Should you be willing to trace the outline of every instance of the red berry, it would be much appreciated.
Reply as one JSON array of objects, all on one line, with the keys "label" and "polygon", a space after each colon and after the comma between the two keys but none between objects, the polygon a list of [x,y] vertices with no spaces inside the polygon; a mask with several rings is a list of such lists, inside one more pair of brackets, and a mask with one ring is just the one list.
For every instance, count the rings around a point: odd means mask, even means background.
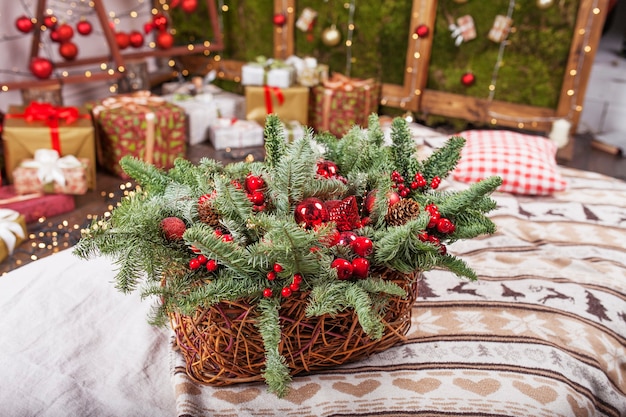
[{"label": "red berry", "polygon": [[196,258],[192,258],[191,260],[190,258],[189,265],[190,269],[194,270],[199,268],[201,265],[200,261]]},{"label": "red berry", "polygon": [[205,255],[201,254],[197,256],[197,258],[201,265],[202,265],[206,264],[208,260]]},{"label": "red berry", "polygon": [[455,226],[454,225],[449,219],[445,218],[440,218],[437,223],[437,230],[442,233],[446,234],[451,233],[455,230]]},{"label": "red berry", "polygon": [[429,237],[429,242],[436,246],[438,246],[442,243],[440,243],[440,239],[438,237],[431,235]]},{"label": "red berry", "polygon": [[274,271],[271,271],[267,272],[266,276],[268,280],[272,281],[276,279],[276,273]]},{"label": "red berry", "polygon": [[432,189],[437,189],[440,184],[441,180],[440,177],[436,176],[431,180],[431,184],[430,185]]},{"label": "red berry", "polygon": [[248,199],[255,205],[258,206],[262,205],[265,201],[265,197],[263,192],[261,191],[254,191],[252,192],[247,194]]},{"label": "red berry", "polygon": [[221,236],[223,242],[232,242],[234,239],[231,234],[223,234],[222,237]]},{"label": "red berry", "polygon": [[298,291],[299,291],[301,285],[294,282],[293,282],[289,285],[289,289],[293,291],[293,292]]},{"label": "red berry", "polygon": [[293,275],[293,282],[299,284],[302,282],[303,278],[303,276],[299,273],[297,273]]},{"label": "red berry", "polygon": [[410,185],[410,188],[414,190],[415,189],[416,189],[420,187],[417,181],[412,181]]},{"label": "red berry", "polygon": [[292,295],[292,290],[288,287],[283,287],[281,291],[281,295],[284,297],[288,297]]},{"label": "red berry", "polygon": [[277,273],[278,273],[282,272],[284,268],[279,263],[275,263],[273,266],[273,270]]},{"label": "red berry", "polygon": [[367,258],[355,258],[352,262],[353,271],[353,275],[358,278],[362,279],[367,277],[369,269],[370,264]]},{"label": "red berry", "polygon": [[349,279],[352,275],[353,271],[353,267],[350,261],[342,258],[337,258],[331,263],[331,267],[337,269],[337,275],[339,280],[345,280]]},{"label": "red berry", "polygon": [[209,259],[206,264],[206,268],[209,272],[213,272],[217,270],[218,266],[217,260]]},{"label": "red berry", "polygon": [[250,174],[246,177],[245,182],[245,186],[247,191],[251,193],[255,191],[257,191],[261,189],[265,186],[265,182],[264,181],[260,176],[257,176]]},{"label": "red berry", "polygon": [[267,298],[271,297],[273,293],[271,288],[265,288],[263,291],[263,296]]},{"label": "red berry", "polygon": [[372,253],[373,249],[373,242],[368,237],[364,236],[358,236],[351,242],[351,247],[354,252],[360,256],[364,257],[368,256]]},{"label": "red berry", "polygon": [[399,194],[395,192],[392,192],[388,194],[388,205],[389,207],[394,205],[395,204],[400,201],[401,198]]},{"label": "red berry", "polygon": [[435,204],[431,203],[425,206],[425,210],[431,214],[434,213],[438,213],[438,208]]},{"label": "red berry", "polygon": [[420,241],[425,242],[429,241],[429,236],[427,232],[426,231],[422,231],[418,233],[418,237]]},{"label": "red berry", "polygon": [[427,226],[428,228],[432,228],[436,227],[440,219],[440,215],[439,212],[433,212],[435,213],[431,213],[429,222]]},{"label": "red berry", "polygon": [[444,244],[440,244],[438,252],[442,255],[446,255],[447,253],[447,248]]},{"label": "red berry", "polygon": [[407,197],[409,193],[409,190],[405,188],[406,189],[402,189],[399,193],[401,197]]}]

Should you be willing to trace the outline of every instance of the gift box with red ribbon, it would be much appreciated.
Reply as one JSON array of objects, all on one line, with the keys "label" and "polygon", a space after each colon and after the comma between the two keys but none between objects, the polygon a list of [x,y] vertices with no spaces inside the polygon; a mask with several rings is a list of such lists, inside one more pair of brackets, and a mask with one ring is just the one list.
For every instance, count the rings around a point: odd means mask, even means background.
[{"label": "gift box with red ribbon", "polygon": [[15,192],[20,195],[42,192],[47,193],[56,193],[80,195],[86,193],[88,189],[87,178],[87,170],[89,166],[89,160],[85,158],[79,159],[72,155],[60,157],[56,151],[51,149],[40,149],[35,152],[34,159],[23,160],[13,173]]},{"label": "gift box with red ribbon", "polygon": [[87,173],[88,188],[95,188],[96,174],[95,176],[96,158],[94,129],[91,117],[84,109],[73,107],[64,107],[54,106],[48,103],[31,102],[28,106],[10,106],[9,111],[5,116],[3,139],[6,177],[9,182],[13,182],[13,172],[23,160],[34,158],[35,151],[39,149],[53,149],[61,156],[71,155],[89,160],[89,169]]},{"label": "gift box with red ribbon", "polygon": [[377,113],[380,93],[380,83],[373,79],[360,79],[350,78],[334,72],[331,77],[320,85],[313,87],[312,92],[310,126],[319,132],[327,131],[338,137],[342,137],[355,125],[367,127],[369,116],[373,113]]},{"label": "gift box with red ribbon", "polygon": [[294,120],[304,125],[308,125],[309,97],[309,87],[297,86],[287,88],[283,88],[264,86],[245,86],[246,110],[246,119],[255,121],[264,126],[267,115],[272,114],[276,114],[282,121],[290,121]]},{"label": "gift box with red ribbon", "polygon": [[128,155],[136,157],[163,169],[170,169],[177,158],[184,158],[186,154],[186,114],[184,109],[146,91],[141,91],[132,94],[113,96],[90,105],[97,128],[98,144],[98,160],[103,167],[121,178],[128,178],[118,163],[122,157]]}]

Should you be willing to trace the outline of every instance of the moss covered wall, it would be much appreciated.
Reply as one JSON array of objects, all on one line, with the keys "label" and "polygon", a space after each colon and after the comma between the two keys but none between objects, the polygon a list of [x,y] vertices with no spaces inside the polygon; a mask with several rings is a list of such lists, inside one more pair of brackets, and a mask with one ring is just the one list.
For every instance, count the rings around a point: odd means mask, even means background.
[{"label": "moss covered wall", "polygon": [[[535,0],[518,0],[513,15],[514,25],[498,76],[495,98],[509,102],[554,108],[558,101],[578,6],[578,0],[560,0],[546,10],[538,8]],[[431,30],[433,44],[428,85],[432,89],[486,98],[500,46],[486,38],[497,14],[506,15],[510,0],[439,0],[435,25]],[[353,38],[351,76],[360,78],[375,77],[387,83],[402,84],[409,30],[409,24],[413,2],[409,0],[362,1],[356,1]],[[249,61],[260,55],[273,56],[273,0],[227,0],[228,11],[222,14],[225,48],[221,55],[227,59]],[[346,40],[349,12],[348,1],[297,0],[296,19],[305,7],[310,7],[317,11],[318,17],[310,35],[295,28],[295,49],[298,56],[311,55],[328,64],[332,71],[346,73],[347,48],[344,43],[330,47],[322,42],[322,30],[335,23]],[[179,42],[212,38],[212,34],[206,32],[206,11],[201,6],[196,14],[190,15],[175,10],[172,17]],[[450,36],[446,14],[455,18],[468,13],[474,18],[478,38],[457,47]],[[464,71],[472,71],[476,76],[476,84],[468,88],[458,81]]]}]

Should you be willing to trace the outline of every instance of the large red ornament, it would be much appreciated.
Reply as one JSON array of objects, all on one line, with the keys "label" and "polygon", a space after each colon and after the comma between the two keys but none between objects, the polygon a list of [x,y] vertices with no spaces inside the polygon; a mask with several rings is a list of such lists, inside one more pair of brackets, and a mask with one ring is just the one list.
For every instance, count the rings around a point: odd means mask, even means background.
[{"label": "large red ornament", "polygon": [[157,36],[156,40],[156,44],[158,48],[163,49],[168,49],[172,47],[174,43],[174,39],[172,35],[168,32],[160,32]]},{"label": "large red ornament", "polygon": [[54,29],[50,30],[50,35],[49,35],[52,42],[59,43],[60,41],[58,33],[56,30],[57,29]]},{"label": "large red ornament", "polygon": [[167,27],[168,23],[167,17],[161,13],[157,13],[159,14],[154,15],[152,22],[155,28],[156,28],[160,31],[164,31]]},{"label": "large red ornament", "polygon": [[129,42],[132,47],[137,48],[143,46],[144,42],[144,37],[142,33],[138,31],[134,30],[129,35]]},{"label": "large red ornament", "polygon": [[415,34],[419,36],[417,37],[427,37],[429,33],[429,28],[427,25],[421,24],[417,26],[417,27],[415,30]]},{"label": "large red ornament", "polygon": [[89,35],[92,31],[92,26],[90,22],[85,20],[80,20],[76,25],[76,29],[78,33],[84,36],[85,36]]},{"label": "large red ornament", "polygon": [[62,43],[69,41],[73,37],[74,33],[73,27],[68,24],[65,23],[60,25],[54,30],[57,32],[58,37],[58,41]]},{"label": "large red ornament", "polygon": [[59,49],[59,54],[66,60],[70,61],[75,59],[78,53],[78,48],[75,43],[68,41],[69,42],[64,42],[60,44]]},{"label": "large red ornament", "polygon": [[287,21],[287,19],[285,15],[281,13],[278,13],[273,16],[273,21],[274,25],[281,27],[285,25]]},{"label": "large red ornament", "polygon": [[195,11],[197,7],[197,0],[183,0],[181,4],[181,8],[187,13],[191,13]]},{"label": "large red ornament", "polygon": [[474,74],[470,72],[467,72],[463,74],[461,78],[461,82],[464,86],[468,86],[468,87],[474,84],[475,82],[475,76]]},{"label": "large red ornament", "polygon": [[328,221],[329,215],[328,211],[323,201],[314,197],[308,197],[296,206],[294,214],[295,222],[308,228],[316,226]]},{"label": "large red ornament", "polygon": [[38,57],[34,57],[30,63],[29,68],[32,74],[36,77],[40,79],[47,79],[51,76],[53,69],[53,65],[51,61],[45,58]]},{"label": "large red ornament", "polygon": [[321,176],[325,178],[332,178],[337,176],[339,170],[337,166],[334,162],[330,161],[322,160],[317,163],[316,168],[316,173]]},{"label": "large red ornament", "polygon": [[15,22],[15,25],[18,30],[23,33],[28,33],[34,28],[34,24],[32,20],[28,17],[24,15],[18,17]]},{"label": "large red ornament", "polygon": [[52,28],[56,26],[57,22],[57,18],[53,15],[46,15],[43,22],[45,27],[50,28]]},{"label": "large red ornament", "polygon": [[115,35],[116,42],[119,48],[123,50],[124,49],[125,49],[130,45],[130,41],[129,36],[127,33],[123,32],[116,32]]},{"label": "large red ornament", "polygon": [[152,22],[147,22],[149,23],[145,23],[143,27],[145,35],[151,32],[154,28],[154,26]]}]

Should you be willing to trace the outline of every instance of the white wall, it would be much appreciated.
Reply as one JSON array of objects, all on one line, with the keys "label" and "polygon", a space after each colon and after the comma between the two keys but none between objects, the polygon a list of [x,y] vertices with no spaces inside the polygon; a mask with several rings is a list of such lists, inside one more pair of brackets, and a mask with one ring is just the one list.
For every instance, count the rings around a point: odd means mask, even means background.
[{"label": "white wall", "polygon": [[[32,34],[23,34],[16,29],[14,23],[17,18],[24,14],[34,17],[37,0],[0,0],[0,41],[0,78],[1,82],[37,80],[29,74],[28,67],[32,38]],[[108,55],[108,49],[98,20],[92,9],[84,8],[89,0],[74,0],[79,5],[72,9],[69,1],[47,0],[47,4],[53,11],[60,21],[65,21],[75,27],[80,12],[92,23],[94,30],[89,36],[81,36],[76,31],[73,40],[79,48],[78,58]],[[143,25],[150,20],[150,8],[151,0],[101,0],[107,12],[114,12],[120,19],[115,29],[123,31],[139,30],[143,33]],[[108,95],[110,82],[99,81],[63,85],[63,100],[65,105],[79,105],[88,100],[101,98]],[[39,54],[55,61],[62,61],[57,51],[58,44],[51,42],[47,34],[43,34],[44,41]],[[17,91],[0,92],[0,111],[6,111],[10,104],[22,104],[21,92]],[[138,15],[135,19],[129,16],[131,11],[137,11]],[[97,65],[84,68],[100,72]],[[14,73],[16,69],[20,72],[30,76],[19,76]],[[68,16],[68,9],[74,14]],[[146,43],[150,38],[146,35]]]}]

